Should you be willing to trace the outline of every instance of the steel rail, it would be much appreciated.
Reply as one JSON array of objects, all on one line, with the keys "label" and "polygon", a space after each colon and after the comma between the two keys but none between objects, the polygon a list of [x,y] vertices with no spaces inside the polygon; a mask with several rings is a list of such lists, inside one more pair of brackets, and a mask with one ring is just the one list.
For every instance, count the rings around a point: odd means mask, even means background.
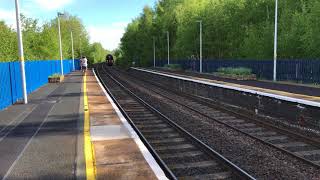
[{"label": "steel rail", "polygon": [[194,136],[186,130],[170,119],[155,108],[139,97],[129,89],[123,85],[120,81],[116,80],[110,73],[109,77],[130,94],[147,107],[151,110],[159,115],[164,119],[173,127],[183,134],[187,135],[187,138],[196,143],[200,149],[207,153],[210,156],[215,159],[219,158],[218,159],[234,171],[235,171],[237,175],[238,175],[244,179],[255,179],[255,178],[242,169],[236,165],[219,153],[210,147]]}]

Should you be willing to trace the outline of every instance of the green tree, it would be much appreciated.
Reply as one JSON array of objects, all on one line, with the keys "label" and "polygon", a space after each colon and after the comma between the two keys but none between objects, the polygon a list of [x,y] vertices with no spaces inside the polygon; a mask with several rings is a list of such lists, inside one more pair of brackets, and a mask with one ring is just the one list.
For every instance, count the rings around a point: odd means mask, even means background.
[{"label": "green tree", "polygon": [[[127,60],[130,65],[132,60],[141,59],[141,65],[147,66],[152,64],[152,40],[154,35],[156,40],[156,53],[158,61],[167,59],[167,41],[165,32],[170,31],[170,49],[171,59],[187,59],[193,57],[199,57],[199,24],[195,22],[202,19],[203,25],[203,57],[207,59],[273,59],[274,24],[275,4],[274,0],[228,0],[224,1],[218,0],[161,0],[152,8],[144,8],[140,16],[135,19],[129,24],[125,33],[121,41],[121,49],[123,61]],[[320,44],[320,36],[318,36],[320,28],[320,2],[317,0],[287,0],[279,2],[278,39],[278,55],[280,59],[311,58],[319,58],[320,52],[318,48]]]},{"label": "green tree", "polygon": [[17,52],[18,52],[17,44],[16,33],[10,28],[2,21],[0,21],[0,44],[1,42],[0,49],[0,62],[6,61],[10,61],[14,60],[18,58]]},{"label": "green tree", "polygon": [[[30,60],[39,60],[60,59],[59,48],[58,26],[56,18],[44,23],[40,26],[37,19],[28,18],[21,14],[22,29],[25,59]],[[62,41],[63,59],[72,59],[71,36],[71,31],[73,32],[74,42],[75,58],[78,58],[82,56],[88,56],[90,64],[91,63],[101,62],[107,53],[107,51],[98,43],[89,44],[89,37],[84,25],[78,17],[69,14],[66,11],[64,16],[60,17],[61,33]],[[7,26],[4,22],[0,21],[0,54],[1,58],[0,61],[9,61],[18,60],[17,43],[17,35],[15,31]]]},{"label": "green tree", "polygon": [[91,63],[95,63],[104,62],[105,60],[106,55],[110,52],[106,50],[105,50],[100,43],[93,43],[90,48],[90,54],[88,55],[88,59],[89,59]]}]

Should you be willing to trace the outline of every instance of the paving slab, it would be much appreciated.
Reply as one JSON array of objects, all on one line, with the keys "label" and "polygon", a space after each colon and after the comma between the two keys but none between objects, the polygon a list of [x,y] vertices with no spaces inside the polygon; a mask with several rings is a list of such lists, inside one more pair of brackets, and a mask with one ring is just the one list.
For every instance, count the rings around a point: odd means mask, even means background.
[{"label": "paving slab", "polygon": [[157,179],[153,172],[145,161],[140,151],[135,143],[132,139],[122,139],[120,140],[98,141],[94,142],[95,151],[96,153],[97,179],[122,180],[128,179],[137,180],[144,179],[146,180]]}]

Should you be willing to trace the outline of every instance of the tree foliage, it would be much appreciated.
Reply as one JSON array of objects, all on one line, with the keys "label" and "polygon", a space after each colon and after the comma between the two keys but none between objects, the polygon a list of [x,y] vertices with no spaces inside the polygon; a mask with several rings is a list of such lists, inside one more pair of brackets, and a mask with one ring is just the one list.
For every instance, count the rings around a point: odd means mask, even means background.
[{"label": "tree foliage", "polygon": [[[24,50],[25,59],[30,60],[37,60],[60,59],[59,48],[58,23],[57,18],[51,20],[40,25],[36,19],[28,18],[21,14],[22,29]],[[65,59],[72,59],[71,34],[72,30],[74,41],[75,58],[79,58],[82,56],[87,56],[90,63],[94,63],[103,61],[108,51],[104,49],[100,43],[96,43],[90,44],[88,34],[82,22],[78,17],[65,13],[65,16],[60,17],[63,57]],[[17,35],[15,30],[9,27],[3,22],[0,21],[0,61],[11,61],[18,60],[18,56]]]},{"label": "tree foliage", "polygon": [[5,23],[0,21],[0,44],[1,42],[0,49],[0,62],[9,59],[17,59],[17,44],[16,35],[12,29],[5,25]]},{"label": "tree foliage", "polygon": [[[166,32],[169,31],[170,35],[170,50],[171,58],[176,59],[199,58],[199,22],[196,21],[202,20],[203,26],[203,56],[207,59],[272,59],[273,55],[274,32],[275,0],[177,0],[160,0],[153,8],[145,7],[140,15],[129,24],[122,39],[120,48],[123,62],[129,64],[133,61],[140,63],[140,65],[151,65],[153,57],[153,38],[156,42],[156,58],[165,60],[167,57],[167,45]],[[285,0],[279,1],[278,40],[278,56],[283,59],[306,58],[318,58],[320,55],[320,36],[318,35],[320,31],[320,2],[317,0]]]}]

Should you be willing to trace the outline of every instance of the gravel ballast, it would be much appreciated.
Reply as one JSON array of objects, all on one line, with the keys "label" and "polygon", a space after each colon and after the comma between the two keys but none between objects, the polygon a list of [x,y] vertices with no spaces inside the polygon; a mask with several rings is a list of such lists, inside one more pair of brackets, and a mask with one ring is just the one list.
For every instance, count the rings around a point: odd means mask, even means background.
[{"label": "gravel ballast", "polygon": [[[131,88],[136,93],[143,99],[151,104],[164,114],[173,120],[192,134],[239,166],[254,176],[259,179],[320,179],[320,170],[296,158],[286,154],[276,149],[266,145],[250,137],[231,129],[228,127],[213,121],[197,113],[191,112],[184,107],[173,102],[154,92],[150,91],[150,89],[159,89],[158,87],[130,78],[130,81],[127,81]],[[116,78],[125,79],[122,75]],[[171,94],[173,97],[178,98],[175,94]],[[147,86],[149,88],[144,88],[143,86]],[[164,92],[166,90],[160,89]],[[166,94],[170,94],[168,91]]]}]

